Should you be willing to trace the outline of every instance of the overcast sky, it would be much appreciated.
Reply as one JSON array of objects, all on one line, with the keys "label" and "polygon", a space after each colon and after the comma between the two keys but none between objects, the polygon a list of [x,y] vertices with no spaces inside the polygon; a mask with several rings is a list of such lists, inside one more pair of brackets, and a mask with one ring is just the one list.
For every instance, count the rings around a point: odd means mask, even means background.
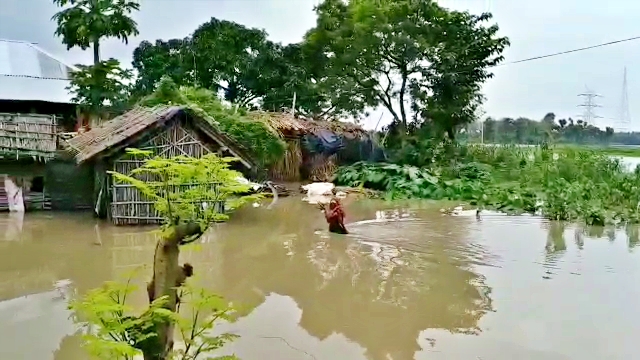
[{"label": "overcast sky", "polygon": [[[577,94],[585,91],[586,86],[605,97],[598,100],[603,107],[596,111],[605,118],[597,121],[599,126],[612,125],[619,116],[622,93],[623,69],[627,65],[629,103],[633,129],[640,130],[640,40],[581,52],[524,63],[503,66],[495,69],[495,77],[485,85],[487,99],[484,109],[489,117],[515,117],[524,116],[540,120],[546,112],[553,112],[560,117],[575,117],[582,112],[577,106],[582,100]],[[636,36],[640,36],[640,0],[611,0],[607,2],[591,0],[447,0],[440,3],[453,8],[474,12],[491,11],[503,34],[509,36],[512,44],[505,54],[508,62]],[[128,46],[113,40],[106,41],[102,47],[102,58],[114,57],[129,65],[134,47],[143,40],[182,38],[191,34],[198,25],[213,17],[237,22],[247,26],[266,29],[273,41],[285,43],[300,41],[304,33],[316,23],[312,8],[319,0],[142,0],[141,11],[134,16],[139,25],[140,36],[131,40]],[[36,42],[48,51],[73,64],[91,62],[91,52],[68,51],[53,35],[55,25],[50,19],[56,10],[51,0],[0,0],[0,38]],[[369,128],[376,124],[381,113],[374,113],[367,121]],[[390,118],[385,114],[382,123]]]}]

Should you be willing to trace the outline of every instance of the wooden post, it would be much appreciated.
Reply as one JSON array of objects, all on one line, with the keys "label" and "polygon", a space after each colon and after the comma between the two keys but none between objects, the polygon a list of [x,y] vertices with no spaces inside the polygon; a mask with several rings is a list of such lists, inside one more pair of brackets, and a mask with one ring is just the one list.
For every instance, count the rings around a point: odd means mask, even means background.
[{"label": "wooden post", "polygon": [[293,101],[291,112],[292,117],[296,116],[295,115],[295,110],[296,102],[297,92],[294,92]]}]

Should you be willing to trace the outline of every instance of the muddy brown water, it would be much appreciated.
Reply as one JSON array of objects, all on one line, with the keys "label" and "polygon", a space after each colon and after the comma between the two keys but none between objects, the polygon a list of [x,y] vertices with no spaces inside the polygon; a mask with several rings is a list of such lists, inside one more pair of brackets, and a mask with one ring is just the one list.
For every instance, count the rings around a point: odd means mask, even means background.
[{"label": "muddy brown water", "polygon": [[[240,306],[241,316],[237,322],[220,326],[242,337],[223,350],[245,359],[438,359],[501,360],[524,359],[640,359],[637,341],[640,331],[640,311],[635,311],[640,295],[640,256],[637,249],[637,232],[586,229],[530,217],[510,217],[486,213],[479,222],[472,216],[443,216],[433,204],[391,204],[374,201],[348,202],[349,237],[327,234],[321,213],[298,198],[281,199],[274,208],[245,208],[228,223],[215,226],[199,245],[184,250],[181,258],[194,264],[197,280]],[[135,282],[141,286],[148,279],[155,240],[149,229],[117,228],[96,221],[89,215],[65,214],[29,214],[21,216],[0,216],[0,347],[3,359],[46,360],[86,360],[64,302],[54,287],[54,282],[69,279],[78,294],[140,268]],[[132,301],[136,304],[145,304],[142,289]]]}]

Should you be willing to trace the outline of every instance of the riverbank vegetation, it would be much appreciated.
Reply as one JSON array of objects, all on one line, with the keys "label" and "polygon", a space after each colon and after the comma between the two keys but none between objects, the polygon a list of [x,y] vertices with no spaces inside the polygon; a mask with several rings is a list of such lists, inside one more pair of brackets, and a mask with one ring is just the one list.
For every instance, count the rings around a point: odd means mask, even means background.
[{"label": "riverbank vegetation", "polygon": [[491,147],[442,143],[430,148],[427,154],[413,158],[396,158],[393,163],[360,163],[339,169],[336,178],[337,183],[349,186],[360,186],[384,191],[389,199],[404,198],[417,198],[459,200],[486,209],[496,210],[512,214],[527,213],[537,213],[554,220],[579,220],[591,225],[634,223],[640,222],[640,171],[626,171],[620,161],[596,151],[566,149],[558,150],[547,146],[535,147],[521,147],[513,146]]},{"label": "riverbank vegetation", "polygon": [[461,137],[466,141],[472,143],[507,144],[536,145],[547,142],[553,142],[567,146],[582,146],[607,150],[611,147],[615,148],[621,146],[640,145],[640,133],[634,132],[617,132],[611,127],[601,128],[579,119],[565,118],[557,119],[554,113],[547,113],[542,119],[531,119],[522,117],[495,119],[491,117],[468,125]]}]

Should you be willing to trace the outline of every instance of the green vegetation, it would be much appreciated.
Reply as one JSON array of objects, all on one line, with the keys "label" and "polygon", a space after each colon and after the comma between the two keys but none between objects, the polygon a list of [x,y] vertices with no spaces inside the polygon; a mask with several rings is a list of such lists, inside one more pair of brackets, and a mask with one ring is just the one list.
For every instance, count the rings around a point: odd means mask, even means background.
[{"label": "green vegetation", "polygon": [[110,59],[105,61],[100,61],[92,66],[78,65],[79,70],[73,73],[71,85],[67,88],[74,96],[73,101],[78,104],[80,110],[87,114],[104,118],[109,118],[112,114],[121,112],[128,107],[128,95],[130,92],[130,85],[126,82],[131,80],[133,76],[131,70],[125,70],[121,69],[120,64],[116,59]]},{"label": "green vegetation", "polygon": [[94,66],[100,62],[100,55],[99,46],[102,39],[115,37],[127,43],[130,36],[138,35],[137,23],[129,15],[140,8],[138,1],[132,0],[53,0],[53,3],[62,9],[51,18],[58,24],[54,35],[60,36],[67,49],[78,47],[84,50],[92,46],[94,57]]},{"label": "green vegetation", "polygon": [[635,223],[640,222],[640,171],[631,172],[625,171],[619,161],[599,152],[564,148],[560,151],[546,147],[527,148],[512,146],[497,147],[448,145],[441,144],[433,148],[429,164],[371,164],[361,163],[339,169],[336,180],[340,184],[351,186],[361,186],[386,192],[389,199],[404,198],[446,199],[464,201],[481,208],[492,209],[512,214],[526,213],[538,213],[553,220],[580,220],[592,225]]},{"label": "green vegetation", "polygon": [[[91,354],[101,359],[130,359],[141,352],[146,360],[165,360],[172,359],[193,360],[223,346],[226,341],[233,340],[233,336],[226,334],[214,336],[208,332],[217,320],[226,318],[231,309],[216,296],[202,289],[196,290],[188,285],[182,299],[178,296],[178,289],[183,287],[187,278],[193,275],[193,267],[186,264],[179,266],[180,247],[194,242],[201,237],[213,221],[226,219],[227,215],[218,212],[217,202],[225,202],[228,208],[233,209],[251,200],[257,200],[259,196],[241,196],[249,191],[249,186],[238,182],[240,173],[230,169],[228,164],[237,159],[223,158],[210,154],[198,159],[181,156],[170,159],[150,158],[151,152],[129,149],[128,154],[133,157],[146,159],[144,165],[134,170],[128,175],[112,172],[115,182],[131,184],[147,198],[154,202],[155,208],[164,219],[160,231],[160,238],[155,250],[153,268],[153,276],[147,287],[150,307],[139,315],[132,314],[132,310],[126,306],[126,299],[132,290],[128,284],[107,283],[101,288],[90,292],[81,300],[72,303],[71,309],[75,311],[76,319],[89,330],[85,338],[85,343]],[[193,316],[190,320],[179,315],[180,302],[189,304]],[[177,328],[185,344],[185,349],[179,350],[174,349],[174,333]]]},{"label": "green vegetation", "polygon": [[615,156],[620,157],[624,156],[627,157],[640,157],[640,147],[619,147],[614,145],[605,147],[603,146],[576,145],[576,144],[561,144],[557,146],[558,151],[562,151],[565,149],[571,149],[575,151],[584,150],[588,150],[595,151],[599,153],[604,154],[611,156]]},{"label": "green vegetation", "polygon": [[138,73],[135,89],[140,96],[153,92],[163,76],[167,75],[178,85],[204,88],[223,95],[224,99],[237,106],[275,111],[289,110],[296,95],[296,113],[315,118],[335,119],[347,116],[363,117],[371,107],[382,106],[392,114],[395,122],[406,129],[410,123],[432,122],[453,137],[459,127],[474,120],[473,114],[482,101],[480,87],[485,80],[493,75],[487,69],[502,61],[502,52],[508,44],[508,39],[498,36],[498,26],[489,23],[491,14],[474,15],[444,8],[435,1],[391,0],[325,0],[316,7],[317,23],[306,35],[302,42],[285,46],[271,42],[265,32],[228,21],[213,18],[200,26],[187,38],[143,43],[134,51],[133,64]]},{"label": "green vegetation", "polygon": [[516,119],[510,118],[505,118],[498,120],[489,117],[482,124],[478,123],[469,126],[467,137],[469,141],[479,142],[482,135],[484,143],[505,144],[538,144],[549,142],[591,145],[606,145],[614,141],[614,129],[609,127],[604,130],[580,120],[566,119],[557,119],[554,113],[547,113],[540,121],[520,117]]},{"label": "green vegetation", "polygon": [[550,142],[566,145],[576,145],[600,148],[619,145],[640,145],[640,133],[634,132],[616,132],[610,127],[600,128],[582,120],[566,119],[556,119],[555,113],[547,113],[542,119],[538,120],[521,117],[496,119],[489,117],[482,122],[478,121],[467,126],[466,131],[460,138],[473,143],[481,142],[495,144],[525,144],[532,145]]},{"label": "green vegetation", "polygon": [[226,333],[214,336],[210,333],[218,320],[228,320],[234,309],[220,297],[204,289],[187,284],[182,287],[180,292],[181,304],[179,312],[175,313],[165,310],[166,298],[155,300],[141,315],[134,315],[137,311],[126,302],[137,289],[129,282],[108,282],[99,288],[91,290],[81,298],[71,301],[70,308],[73,312],[73,319],[84,331],[83,339],[85,349],[93,358],[115,360],[133,360],[142,348],[153,345],[157,338],[153,332],[156,325],[165,322],[172,322],[176,324],[180,342],[185,344],[173,352],[171,359],[180,360],[195,360],[205,358],[209,359],[234,360],[236,356],[211,357],[211,352],[219,349],[228,342],[234,340],[238,336]]},{"label": "green vegetation", "polygon": [[53,0],[54,4],[62,9],[51,18],[57,23],[55,35],[61,37],[68,50],[76,46],[84,50],[92,46],[94,60],[92,65],[77,65],[80,70],[71,73],[71,85],[67,88],[74,96],[74,102],[78,103],[82,111],[91,118],[105,119],[124,110],[128,104],[128,99],[131,93],[130,81],[133,77],[132,71],[122,69],[118,60],[111,58],[105,61],[101,61],[100,54],[100,41],[106,38],[117,38],[127,43],[130,36],[138,35],[137,23],[130,16],[132,12],[139,10],[140,4],[134,0]]},{"label": "green vegetation", "polygon": [[265,122],[249,118],[244,110],[236,110],[223,104],[214,93],[207,89],[186,87],[179,88],[169,77],[163,77],[157,88],[154,92],[138,104],[145,106],[154,106],[160,104],[186,105],[197,111],[201,111],[216,121],[219,128],[233,139],[249,150],[262,167],[267,168],[273,164],[283,156],[286,146],[279,133],[273,129]]}]

